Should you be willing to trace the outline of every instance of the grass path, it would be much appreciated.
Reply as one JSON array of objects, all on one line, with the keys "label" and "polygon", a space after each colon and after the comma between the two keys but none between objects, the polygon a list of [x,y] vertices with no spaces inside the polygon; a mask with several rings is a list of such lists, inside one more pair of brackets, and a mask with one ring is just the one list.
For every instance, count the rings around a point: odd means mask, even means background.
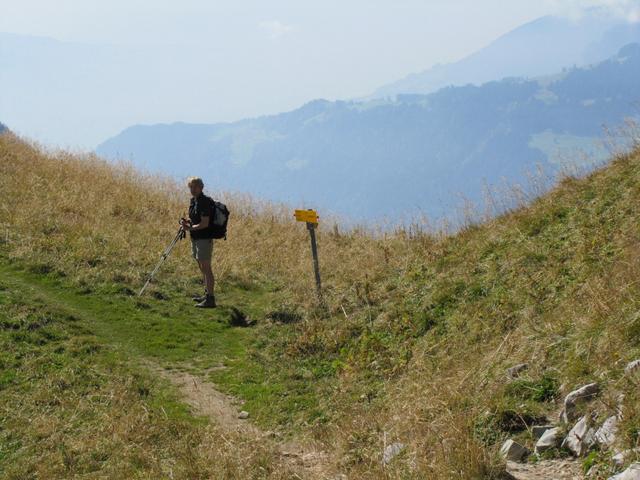
[{"label": "grass path", "polygon": [[[262,318],[272,299],[272,293],[265,290],[243,291],[239,289],[227,290],[221,297],[222,306],[214,310],[197,310],[185,295],[175,294],[168,298],[141,299],[122,293],[98,293],[84,294],[65,284],[65,280],[24,270],[0,260],[0,276],[3,287],[18,292],[26,299],[31,298],[78,318],[103,342],[118,350],[134,365],[148,370],[172,384],[193,415],[207,417],[225,430],[239,433],[256,441],[273,442],[282,462],[290,469],[300,471],[301,478],[322,478],[327,456],[319,446],[309,441],[298,440],[263,429],[253,421],[238,419],[238,413],[242,408],[251,411],[251,418],[263,416],[263,424],[273,417],[273,411],[282,407],[274,406],[269,395],[263,393],[274,388],[264,384],[264,367],[253,359],[250,350],[254,338],[252,329],[230,327],[228,321],[231,306],[238,308],[253,318]],[[213,386],[211,377],[222,379],[222,384]]]},{"label": "grass path", "polygon": [[[169,370],[185,371],[201,376],[214,383],[223,392],[243,399],[254,420],[266,427],[284,426],[289,429],[304,422],[309,415],[317,415],[317,400],[312,386],[301,377],[292,365],[283,366],[278,358],[269,357],[261,348],[269,335],[274,335],[274,329],[264,327],[252,328],[230,327],[229,320],[233,306],[261,323],[276,301],[277,294],[265,288],[244,288],[229,286],[219,293],[219,308],[202,310],[194,308],[188,292],[163,292],[160,299],[153,296],[139,298],[126,291],[108,291],[85,293],[73,287],[64,279],[13,266],[0,256],[0,277],[7,287],[20,291],[27,298],[34,296],[42,298],[49,304],[63,308],[81,319],[102,342],[114,346],[133,361],[150,361]],[[284,326],[274,326],[282,336]]]},{"label": "grass path", "polygon": [[[247,348],[251,341],[251,333],[243,329],[228,327],[227,322],[229,309],[224,307],[214,310],[196,310],[187,299],[175,295],[164,300],[148,299],[115,293],[94,293],[84,294],[66,284],[64,280],[45,275],[40,275],[13,267],[4,262],[0,262],[0,275],[5,286],[20,292],[24,298],[37,297],[44,299],[50,304],[64,309],[83,320],[92,331],[103,341],[118,348],[131,357],[151,359],[167,368],[189,364],[195,367],[210,367],[227,363],[231,366],[245,361]],[[233,304],[254,314],[262,307],[249,300],[249,294],[234,292],[228,297]],[[251,297],[261,301],[263,292],[251,292]]]}]

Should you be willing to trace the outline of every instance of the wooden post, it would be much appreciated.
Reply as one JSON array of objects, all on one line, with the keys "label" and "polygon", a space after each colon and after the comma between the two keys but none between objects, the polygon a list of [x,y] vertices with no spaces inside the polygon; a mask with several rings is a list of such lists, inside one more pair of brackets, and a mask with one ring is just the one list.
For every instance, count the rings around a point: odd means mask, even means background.
[{"label": "wooden post", "polygon": [[304,210],[297,210],[293,213],[296,220],[300,222],[305,222],[310,236],[312,254],[317,296],[321,306],[324,307],[324,301],[322,296],[321,283],[318,255],[317,245],[315,231],[318,225],[319,217],[316,211],[312,209]]},{"label": "wooden post", "polygon": [[307,228],[309,230],[314,269],[316,286],[317,293],[319,301],[322,305],[323,301],[321,287],[321,279],[320,275],[318,255],[316,239],[315,230],[317,226],[317,223],[306,222]]}]

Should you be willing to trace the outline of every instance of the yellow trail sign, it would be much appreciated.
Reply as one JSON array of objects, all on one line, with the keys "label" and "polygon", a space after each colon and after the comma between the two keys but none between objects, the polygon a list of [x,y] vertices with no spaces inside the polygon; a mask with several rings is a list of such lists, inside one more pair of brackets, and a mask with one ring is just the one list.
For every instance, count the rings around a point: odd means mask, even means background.
[{"label": "yellow trail sign", "polygon": [[297,221],[301,222],[305,222],[317,224],[319,216],[315,210],[295,210],[295,217]]}]

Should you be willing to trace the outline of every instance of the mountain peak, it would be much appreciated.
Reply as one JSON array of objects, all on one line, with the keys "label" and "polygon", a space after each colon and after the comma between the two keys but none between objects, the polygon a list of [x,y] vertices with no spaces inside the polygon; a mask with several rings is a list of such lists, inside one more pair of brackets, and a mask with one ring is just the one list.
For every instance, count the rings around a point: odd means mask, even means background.
[{"label": "mountain peak", "polygon": [[640,56],[640,43],[630,43],[621,48],[618,54],[618,57],[635,57]]},{"label": "mountain peak", "polygon": [[422,72],[410,74],[401,80],[379,88],[370,98],[392,97],[406,93],[428,94],[450,85],[459,86],[469,84],[479,84],[508,77],[539,77],[555,73],[567,67],[584,66],[602,61],[616,55],[620,48],[630,43],[640,41],[640,24],[630,23],[626,18],[599,14],[600,9],[588,9],[576,18],[547,15],[520,26],[498,38],[489,45],[455,63],[434,66]]}]

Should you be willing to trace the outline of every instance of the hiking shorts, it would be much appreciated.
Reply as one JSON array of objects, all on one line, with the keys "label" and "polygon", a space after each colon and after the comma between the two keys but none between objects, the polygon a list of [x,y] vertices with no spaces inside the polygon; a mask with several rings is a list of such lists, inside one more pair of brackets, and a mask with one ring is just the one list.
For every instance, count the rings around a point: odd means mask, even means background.
[{"label": "hiking shorts", "polygon": [[195,260],[199,261],[203,261],[210,262],[212,258],[213,248],[213,239],[195,239],[191,238],[192,252],[192,256]]}]

